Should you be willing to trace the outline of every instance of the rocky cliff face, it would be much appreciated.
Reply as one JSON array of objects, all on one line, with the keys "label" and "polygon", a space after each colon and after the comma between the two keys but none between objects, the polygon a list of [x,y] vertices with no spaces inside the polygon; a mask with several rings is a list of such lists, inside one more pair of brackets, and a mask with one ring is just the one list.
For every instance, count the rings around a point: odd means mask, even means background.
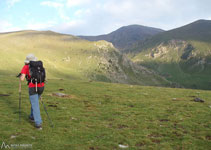
[{"label": "rocky cliff face", "polygon": [[[168,80],[180,86],[184,85],[185,86],[188,84],[188,87],[198,88],[198,86],[200,83],[202,88],[204,86],[209,87],[211,78],[208,76],[211,72],[211,46],[209,43],[192,41],[179,40],[173,39],[175,40],[170,40],[166,42],[162,42],[155,46],[147,49],[141,52],[133,58],[133,61],[144,66],[153,70],[163,76]],[[185,83],[189,80],[191,80],[190,83]]]},{"label": "rocky cliff face", "polygon": [[127,56],[121,53],[116,49],[115,49],[111,43],[104,41],[98,41],[95,45],[97,48],[98,54],[99,52],[98,58],[96,58],[96,56],[90,56],[89,58],[95,57],[96,59],[99,59],[97,66],[93,72],[87,75],[92,79],[95,80],[103,80],[111,82],[124,83],[134,84],[149,85],[160,85],[165,84],[166,86],[169,82],[154,72],[140,65],[134,64],[131,60],[127,58]]},{"label": "rocky cliff face", "polygon": [[196,72],[201,72],[209,68],[205,67],[210,64],[210,59],[209,59],[211,51],[211,50],[207,50],[206,54],[205,52],[201,52],[193,43],[181,40],[172,40],[167,43],[162,43],[158,45],[158,46],[151,49],[151,51],[147,54],[145,54],[145,57],[148,57],[149,59],[158,60],[162,60],[169,63],[176,62],[181,63],[186,66],[185,68],[181,66],[182,69],[184,69],[184,71],[194,71],[199,70]]}]

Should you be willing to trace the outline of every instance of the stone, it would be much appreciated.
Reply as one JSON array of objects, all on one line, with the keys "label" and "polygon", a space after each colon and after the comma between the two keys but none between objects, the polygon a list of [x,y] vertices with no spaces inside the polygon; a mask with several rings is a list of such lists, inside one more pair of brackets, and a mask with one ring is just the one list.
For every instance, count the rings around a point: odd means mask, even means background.
[{"label": "stone", "polygon": [[119,147],[122,148],[128,148],[130,146],[126,145],[119,144]]},{"label": "stone", "polygon": [[205,101],[197,97],[197,98],[194,99],[195,102],[203,102],[201,103],[205,102]]},{"label": "stone", "polygon": [[66,97],[69,96],[63,93],[54,93],[51,95],[61,97]]}]

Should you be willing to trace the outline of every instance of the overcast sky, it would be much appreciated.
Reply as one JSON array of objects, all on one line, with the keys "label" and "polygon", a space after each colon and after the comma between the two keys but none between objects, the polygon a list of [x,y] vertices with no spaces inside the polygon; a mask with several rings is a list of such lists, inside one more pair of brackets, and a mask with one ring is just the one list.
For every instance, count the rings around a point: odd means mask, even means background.
[{"label": "overcast sky", "polygon": [[96,35],[109,33],[123,26],[134,24],[136,24],[169,30],[190,23],[199,19],[206,19],[211,20],[211,0],[0,0],[0,32],[5,32],[21,30],[27,30],[31,29],[36,30],[52,30],[56,32],[78,35]]}]

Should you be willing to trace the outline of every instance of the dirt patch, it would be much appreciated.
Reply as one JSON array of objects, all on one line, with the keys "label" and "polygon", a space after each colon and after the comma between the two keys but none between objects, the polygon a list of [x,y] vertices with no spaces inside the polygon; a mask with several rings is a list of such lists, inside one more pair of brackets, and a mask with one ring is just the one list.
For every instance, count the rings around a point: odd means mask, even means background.
[{"label": "dirt patch", "polygon": [[158,139],[151,139],[152,142],[155,143],[159,144],[161,141]]},{"label": "dirt patch", "polygon": [[113,118],[109,118],[108,121],[115,121],[115,119]]},{"label": "dirt patch", "polygon": [[0,97],[7,96],[11,96],[8,94],[0,94]]},{"label": "dirt patch", "polygon": [[93,147],[89,147],[90,150],[95,150],[95,148]]},{"label": "dirt patch", "polygon": [[64,98],[68,98],[73,99],[71,98],[76,98],[76,96],[72,95],[70,95],[62,93],[53,93],[49,95],[52,96]]},{"label": "dirt patch", "polygon": [[112,98],[112,96],[108,95],[104,95],[105,98]]},{"label": "dirt patch", "polygon": [[47,105],[50,107],[57,107],[57,105]]},{"label": "dirt patch", "polygon": [[174,123],[174,129],[176,129],[181,128],[179,129],[183,129],[185,128],[181,125],[176,123]]},{"label": "dirt patch", "polygon": [[178,137],[179,136],[183,136],[181,134],[175,131],[173,132],[172,133]]},{"label": "dirt patch", "polygon": [[209,135],[207,135],[206,138],[207,140],[211,140],[211,136]]},{"label": "dirt patch", "polygon": [[163,137],[161,135],[154,133],[156,134],[151,134],[147,136],[150,138],[154,138]]},{"label": "dirt patch", "polygon": [[113,124],[112,123],[108,123],[110,124],[106,125],[108,128],[113,128]]},{"label": "dirt patch", "polygon": [[196,98],[196,96],[190,96],[188,97],[195,98]]},{"label": "dirt patch", "polygon": [[88,148],[91,150],[99,150],[99,148],[98,147],[94,147],[92,146]]},{"label": "dirt patch", "polygon": [[166,119],[161,119],[160,122],[168,122],[170,120]]},{"label": "dirt patch", "polygon": [[104,99],[107,100],[111,100],[112,98],[112,96],[108,95],[104,95]]},{"label": "dirt patch", "polygon": [[47,102],[45,103],[52,104],[60,104],[57,102]]},{"label": "dirt patch", "polygon": [[62,93],[52,93],[53,96],[62,97],[67,97],[69,95]]},{"label": "dirt patch", "polygon": [[145,145],[145,143],[143,142],[139,142],[138,144],[137,142],[135,146],[137,147],[141,147]]},{"label": "dirt patch", "polygon": [[128,128],[128,126],[127,125],[123,125],[119,124],[118,127],[118,129]]},{"label": "dirt patch", "polygon": [[84,104],[88,104],[90,102],[86,100],[83,101]]}]

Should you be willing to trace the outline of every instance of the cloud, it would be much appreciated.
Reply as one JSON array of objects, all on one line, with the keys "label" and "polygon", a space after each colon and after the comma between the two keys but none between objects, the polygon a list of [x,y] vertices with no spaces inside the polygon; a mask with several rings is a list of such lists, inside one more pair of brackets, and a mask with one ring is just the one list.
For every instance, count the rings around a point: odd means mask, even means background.
[{"label": "cloud", "polygon": [[70,17],[66,15],[65,11],[63,10],[65,9],[58,9],[58,13],[61,19],[65,21],[70,21]]},{"label": "cloud", "polygon": [[67,5],[68,7],[72,7],[86,4],[91,3],[92,0],[67,0]]},{"label": "cloud", "polygon": [[51,7],[55,8],[57,12],[61,19],[65,21],[69,21],[70,19],[66,14],[65,12],[64,5],[63,3],[54,2],[50,1],[43,1],[45,2],[41,2],[40,5],[45,6]]},{"label": "cloud", "polygon": [[56,25],[48,29],[58,32],[63,33],[73,34],[74,35],[78,35],[78,33],[83,32],[87,32],[84,30],[88,29],[83,27],[87,26],[86,22],[82,20],[78,19],[79,20],[75,20],[71,21]]},{"label": "cloud", "polygon": [[141,0],[106,0],[102,1],[96,0],[59,0],[65,6],[57,9],[58,12],[63,21],[64,22],[59,23],[51,29],[58,32],[67,33],[77,35],[94,35],[105,34],[114,31],[122,26],[134,24],[138,24],[152,27],[161,28],[167,30],[181,26],[194,21],[198,19],[210,19],[211,9],[208,8],[211,4],[211,0],[204,0],[202,3],[197,0],[185,0],[187,1],[179,0]]},{"label": "cloud", "polygon": [[[171,10],[168,6],[170,0],[151,0],[150,2],[147,0],[139,1],[141,0],[107,0],[102,3],[102,1],[94,0],[83,0],[75,1],[67,0],[69,3],[69,7],[80,6],[80,8],[74,12],[74,17],[78,19],[83,20],[83,22],[75,20],[70,20],[73,22],[77,22],[78,29],[74,26],[74,31],[72,26],[68,27],[67,23],[63,23],[57,26],[57,31],[65,32],[78,35],[81,34],[88,35],[92,35],[103,34],[111,32],[122,26],[132,24],[139,24],[152,26],[153,23],[155,28],[157,24],[156,24],[149,20],[157,20],[157,18],[161,18],[164,14]],[[78,31],[78,33],[75,32]],[[82,5],[85,4],[87,5]]]},{"label": "cloud", "polygon": [[[37,22],[27,19],[25,24],[29,27],[36,28],[36,29],[47,28],[59,32],[72,34],[77,35],[94,35],[105,34],[113,31],[123,26],[134,24],[138,24],[148,26],[160,28],[167,30],[181,26],[199,19],[210,19],[211,10],[210,8],[211,4],[211,0],[203,0],[203,2],[196,0],[153,0],[96,0],[42,0],[37,1],[40,5],[54,9],[57,14],[49,17],[49,21],[42,22]],[[16,3],[24,0],[6,0],[9,5],[12,6]],[[6,29],[6,23],[0,25],[1,29]],[[50,20],[55,20],[58,22],[51,23]],[[34,18],[30,13],[27,17]],[[14,26],[8,23],[8,27],[12,27]],[[39,14],[41,19],[43,14]],[[49,8],[43,8],[46,10]],[[33,8],[37,9],[36,7]]]},{"label": "cloud", "polygon": [[32,30],[45,30],[52,27],[53,26],[55,26],[56,22],[52,21],[47,21],[45,22],[31,22],[26,24],[25,29]]},{"label": "cloud", "polygon": [[122,26],[133,24],[138,24],[165,29],[166,30],[178,27],[194,21],[201,18],[206,18],[210,17],[211,10],[207,7],[211,5],[211,1],[206,0],[202,3],[196,0],[185,0],[187,1],[179,0],[176,1],[172,0],[120,0],[122,1],[116,0],[107,0],[103,3],[101,3],[96,1],[92,3],[92,7],[89,6],[90,10],[90,14],[84,14],[83,20],[85,20],[94,27],[96,27],[95,32],[89,34],[97,34],[108,33],[117,29]]},{"label": "cloud", "polygon": [[22,0],[6,0],[6,1],[8,8],[10,8],[16,4],[14,3],[17,3],[21,1]]},{"label": "cloud", "polygon": [[13,24],[6,20],[0,20],[0,32],[10,32],[14,31],[27,30],[49,30],[47,29],[51,28],[56,25],[56,22],[54,21],[38,22],[37,22],[32,19],[33,20],[29,20],[28,23],[24,24],[26,25],[22,27],[21,28],[13,25]]},{"label": "cloud", "polygon": [[92,12],[91,11],[90,9],[79,9],[74,12],[74,16],[80,18],[84,16],[84,15],[88,15]]},{"label": "cloud", "polygon": [[52,7],[56,8],[60,8],[64,6],[62,3],[55,2],[49,1],[46,1],[39,3],[44,6]]},{"label": "cloud", "polygon": [[5,20],[0,20],[0,32],[8,32],[21,30],[21,28],[13,26],[11,23]]}]

